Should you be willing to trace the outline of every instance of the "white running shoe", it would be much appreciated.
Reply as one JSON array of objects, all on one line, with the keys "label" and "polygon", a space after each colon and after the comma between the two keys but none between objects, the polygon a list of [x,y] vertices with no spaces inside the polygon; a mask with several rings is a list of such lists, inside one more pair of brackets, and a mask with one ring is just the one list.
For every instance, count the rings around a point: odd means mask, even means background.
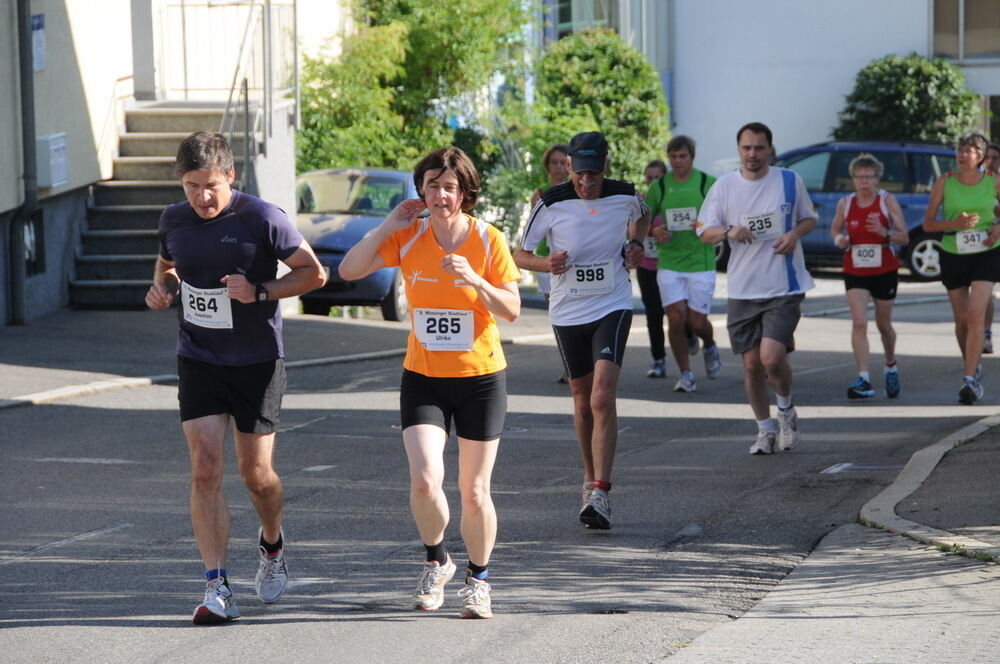
[{"label": "white running shoe", "polygon": [[971,381],[965,379],[959,393],[959,402],[963,404],[969,405],[982,398],[984,391],[981,384],[975,379]]},{"label": "white running shoe", "polygon": [[449,554],[447,562],[443,565],[435,561],[428,561],[424,563],[424,567],[417,585],[414,595],[414,608],[426,611],[433,611],[438,609],[442,606],[444,599],[444,587],[453,577],[456,571],[456,567]]},{"label": "white running shoe", "polygon": [[218,577],[207,582],[204,600],[194,611],[193,623],[197,625],[203,625],[218,624],[237,619],[240,615],[233,598],[233,592],[222,577]]},{"label": "white running shoe", "polygon": [[[268,604],[277,602],[286,590],[288,579],[288,573],[283,548],[274,555],[268,554],[263,546],[259,546],[259,567],[255,579],[255,590],[261,601]],[[283,547],[285,543],[283,531],[279,532]],[[258,534],[258,542],[262,541],[262,527]]]},{"label": "white running shoe", "polygon": [[588,528],[595,529],[611,529],[611,524],[610,519],[611,511],[609,498],[607,492],[601,489],[592,489],[580,513],[580,521],[585,524]]},{"label": "white running shoe", "polygon": [[591,482],[584,482],[581,489],[581,511],[587,506],[591,492],[594,490],[594,484]]},{"label": "white running shoe", "polygon": [[721,359],[718,347],[719,346],[715,345],[710,348],[705,348],[703,352],[706,374],[709,379],[715,379],[720,375],[722,367]]},{"label": "white running shoe", "polygon": [[797,415],[794,406],[784,410],[778,409],[777,417],[779,425],[778,444],[779,448],[783,451],[791,450],[799,443],[799,433],[797,427]]},{"label": "white running shoe", "polygon": [[750,455],[768,455],[774,453],[775,444],[777,433],[769,431],[759,431],[756,441],[751,447],[749,451]]},{"label": "white running shoe", "polygon": [[654,361],[650,366],[646,373],[646,377],[651,378],[666,378],[666,372],[665,359],[660,358]]},{"label": "white running shoe", "polygon": [[463,600],[463,607],[460,617],[468,619],[488,619],[492,617],[490,590],[492,586],[486,581],[473,578],[469,578],[463,588],[458,591],[458,596]]},{"label": "white running shoe", "polygon": [[676,383],[673,389],[676,392],[686,392],[688,393],[696,391],[696,383],[693,372],[689,371],[683,371]]}]

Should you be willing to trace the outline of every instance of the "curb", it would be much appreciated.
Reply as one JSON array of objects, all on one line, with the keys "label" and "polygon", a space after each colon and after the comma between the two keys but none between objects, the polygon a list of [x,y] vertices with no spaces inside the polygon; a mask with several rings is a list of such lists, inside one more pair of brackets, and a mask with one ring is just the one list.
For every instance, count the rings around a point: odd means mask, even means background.
[{"label": "curb", "polygon": [[906,536],[917,541],[930,545],[955,549],[970,557],[985,555],[991,556],[994,560],[1000,559],[1000,547],[971,538],[930,527],[898,516],[894,508],[921,485],[949,451],[1000,424],[1000,414],[984,418],[953,433],[941,440],[914,453],[903,469],[892,483],[861,508],[859,520],[862,524]]},{"label": "curb", "polygon": [[[6,399],[0,399],[0,410],[45,404],[61,400],[75,398],[120,389],[145,387],[176,382],[179,378],[174,373],[144,377],[121,377],[68,386]],[[299,368],[355,362],[405,356],[406,348],[321,358],[290,361],[285,364],[286,368]],[[501,339],[501,344],[508,345],[538,342],[554,338],[552,333],[542,333]]]}]

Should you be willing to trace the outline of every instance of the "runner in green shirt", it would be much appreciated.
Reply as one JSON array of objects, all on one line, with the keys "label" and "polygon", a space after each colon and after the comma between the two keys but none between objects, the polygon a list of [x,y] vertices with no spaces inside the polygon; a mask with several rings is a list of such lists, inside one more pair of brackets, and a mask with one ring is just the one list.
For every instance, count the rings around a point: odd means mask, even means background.
[{"label": "runner in green shirt", "polygon": [[659,244],[657,280],[662,301],[668,320],[668,340],[681,374],[673,390],[680,392],[694,392],[697,384],[690,365],[685,325],[702,339],[706,375],[713,380],[721,371],[721,358],[715,342],[711,323],[708,319],[715,287],[715,247],[702,243],[694,231],[698,213],[706,194],[716,179],[694,168],[695,141],[687,136],[675,136],[666,147],[672,171],[651,185],[646,201],[654,217],[652,235]]}]

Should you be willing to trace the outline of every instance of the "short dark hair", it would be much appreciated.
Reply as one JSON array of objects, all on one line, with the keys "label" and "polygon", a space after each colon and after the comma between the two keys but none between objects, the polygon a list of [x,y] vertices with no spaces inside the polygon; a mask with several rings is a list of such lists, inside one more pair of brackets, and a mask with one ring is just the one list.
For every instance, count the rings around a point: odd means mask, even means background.
[{"label": "short dark hair", "polygon": [[558,143],[552,145],[545,150],[542,156],[542,160],[541,160],[543,171],[547,171],[549,160],[552,154],[556,152],[561,152],[564,156],[569,156],[569,146],[565,143]]},{"label": "short dark hair", "polygon": [[738,144],[743,133],[747,131],[754,133],[765,135],[769,146],[773,144],[773,137],[772,132],[769,127],[762,123],[758,122],[750,122],[740,128],[737,133],[737,142]]},{"label": "short dark hair", "polygon": [[234,159],[233,154],[224,136],[220,133],[204,131],[199,131],[192,134],[183,140],[178,150],[174,166],[175,177],[181,178],[187,172],[200,170],[217,171],[227,174],[234,169]]},{"label": "short dark hair", "polygon": [[427,155],[416,165],[413,175],[415,185],[419,194],[423,197],[424,174],[432,170],[450,170],[454,172],[458,180],[463,199],[462,209],[469,210],[476,206],[481,189],[480,177],[474,164],[467,154],[459,148],[452,146],[436,149]]},{"label": "short dark hair", "polygon": [[668,155],[672,152],[687,148],[693,160],[695,156],[696,144],[693,138],[683,135],[678,135],[670,139],[666,146],[666,151]]},{"label": "short dark hair", "polygon": [[977,165],[981,165],[985,159],[989,143],[985,136],[981,133],[977,132],[972,132],[961,136],[958,139],[957,147],[970,146],[979,150],[982,156]]},{"label": "short dark hair", "polygon": [[665,174],[668,170],[666,164],[662,160],[658,159],[654,159],[649,161],[645,167],[643,171],[653,168],[657,168],[661,169]]}]

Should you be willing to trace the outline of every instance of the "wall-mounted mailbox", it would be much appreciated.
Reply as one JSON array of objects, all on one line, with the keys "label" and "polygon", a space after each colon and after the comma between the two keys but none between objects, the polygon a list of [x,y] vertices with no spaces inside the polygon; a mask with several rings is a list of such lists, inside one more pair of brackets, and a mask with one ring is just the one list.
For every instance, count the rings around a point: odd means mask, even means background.
[{"label": "wall-mounted mailbox", "polygon": [[69,183],[67,150],[65,133],[51,135],[38,137],[36,141],[37,151],[37,184],[39,188],[53,188]]}]

